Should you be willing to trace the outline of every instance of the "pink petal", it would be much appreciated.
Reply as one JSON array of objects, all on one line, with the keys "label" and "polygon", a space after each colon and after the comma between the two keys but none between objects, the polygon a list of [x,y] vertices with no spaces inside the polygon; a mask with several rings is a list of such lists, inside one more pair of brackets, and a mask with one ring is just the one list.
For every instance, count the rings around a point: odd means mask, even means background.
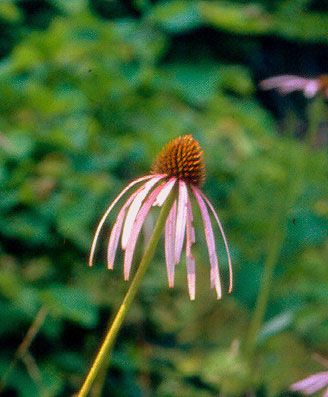
[{"label": "pink petal", "polygon": [[[326,386],[328,385],[328,377],[327,372],[324,376],[318,379],[312,384],[306,387],[303,391],[308,394],[312,394],[320,390]],[[319,373],[320,374],[315,374],[317,375],[321,374]],[[314,374],[313,376],[315,376]]]},{"label": "pink petal", "polygon": [[305,97],[310,98],[314,96],[318,92],[319,88],[319,83],[316,79],[312,79],[291,75],[283,75],[274,77],[264,80],[260,83],[260,87],[266,90],[275,88],[279,90],[279,92],[283,94],[287,94],[293,91],[298,90],[303,90]]},{"label": "pink petal", "polygon": [[310,79],[305,78],[294,75],[278,75],[280,76],[275,76],[264,80],[259,83],[261,84],[259,84],[262,89],[267,90],[276,88],[289,89],[289,92],[297,89],[302,90],[308,82]]},{"label": "pink petal", "polygon": [[325,392],[323,396],[324,397],[328,397],[328,387],[325,391]]},{"label": "pink petal", "polygon": [[319,381],[321,382],[316,383],[316,384],[311,386],[304,389],[303,388],[303,393],[310,395],[315,393],[316,392],[320,390],[327,385],[327,382]]},{"label": "pink petal", "polygon": [[176,225],[175,248],[175,262],[176,264],[180,262],[185,233],[186,226],[187,206],[187,187],[185,182],[179,179],[179,194],[178,199],[177,218]]},{"label": "pink petal", "polygon": [[301,391],[305,393],[306,394],[311,394],[315,392],[328,385],[328,371],[324,371],[310,376],[302,380],[291,385],[290,389],[294,391]]},{"label": "pink petal", "polygon": [[135,219],[143,202],[145,198],[156,183],[164,177],[162,176],[154,176],[153,178],[143,185],[142,189],[139,192],[134,199],[129,209],[125,220],[123,229],[121,245],[123,250],[125,250],[130,236]]},{"label": "pink petal", "polygon": [[187,277],[190,300],[195,300],[196,271],[195,273],[195,260],[191,250],[192,246],[195,242],[195,233],[193,225],[193,217],[191,203],[190,199],[187,193],[187,210],[186,233],[186,257]]},{"label": "pink petal", "polygon": [[124,279],[128,280],[134,252],[136,243],[141,229],[147,215],[158,195],[161,191],[169,182],[158,186],[149,194],[149,195],[144,202],[139,212],[138,213],[132,229],[130,237],[125,251],[124,264]]},{"label": "pink petal", "polygon": [[262,81],[261,84],[264,84],[269,85],[269,83],[272,89],[273,84],[275,85],[283,83],[287,81],[297,81],[301,79],[302,80],[308,80],[305,78],[301,77],[297,75],[291,75],[285,74],[287,75],[279,75],[268,78]]},{"label": "pink petal", "polygon": [[163,189],[159,194],[154,203],[153,206],[157,206],[161,207],[167,198],[171,191],[173,187],[177,180],[177,178],[171,178],[164,188]]},{"label": "pink petal", "polygon": [[198,190],[201,195],[211,210],[214,216],[220,230],[221,235],[223,239],[228,259],[229,273],[229,293],[233,292],[232,291],[233,285],[233,274],[231,258],[230,252],[227,240],[224,231],[223,227],[215,210],[213,206],[209,200],[203,192],[199,189]]},{"label": "pink petal", "polygon": [[112,270],[114,266],[114,263],[119,239],[121,232],[126,211],[129,206],[136,196],[143,188],[143,185],[135,192],[130,196],[121,209],[117,217],[112,229],[110,236],[107,252],[107,257],[108,269]]},{"label": "pink petal", "polygon": [[211,287],[215,287],[217,294],[217,298],[220,299],[222,295],[220,278],[219,273],[218,264],[218,260],[216,252],[215,241],[212,226],[208,212],[205,204],[200,194],[200,190],[194,186],[192,186],[192,189],[199,206],[204,226],[204,230],[207,243],[210,262],[211,268]]},{"label": "pink petal", "polygon": [[108,216],[113,208],[123,195],[132,187],[136,184],[140,182],[154,177],[154,175],[149,175],[142,177],[135,180],[131,182],[128,186],[123,189],[120,193],[114,200],[107,209],[99,222],[95,233],[90,252],[89,261],[89,266],[92,266],[94,254],[98,238],[103,225]]},{"label": "pink petal", "polygon": [[304,93],[305,97],[310,98],[314,97],[317,93],[319,89],[319,83],[317,80],[313,79],[312,79],[305,85],[304,89]]},{"label": "pink petal", "polygon": [[176,200],[175,200],[169,213],[165,226],[165,253],[167,272],[169,288],[174,288],[174,283],[175,261],[175,241],[176,219]]}]

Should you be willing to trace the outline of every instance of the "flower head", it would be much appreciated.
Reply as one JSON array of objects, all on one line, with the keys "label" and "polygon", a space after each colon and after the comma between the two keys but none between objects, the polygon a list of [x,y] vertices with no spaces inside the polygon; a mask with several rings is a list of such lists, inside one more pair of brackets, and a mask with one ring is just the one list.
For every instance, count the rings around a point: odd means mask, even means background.
[{"label": "flower head", "polygon": [[94,254],[98,238],[103,225],[110,212],[123,195],[134,187],[138,186],[132,193],[121,207],[111,231],[109,239],[107,260],[109,269],[113,269],[118,244],[121,237],[121,246],[124,253],[124,279],[128,280],[138,237],[142,227],[152,207],[157,206],[161,207],[171,193],[175,196],[165,224],[165,256],[169,287],[174,287],[175,266],[180,262],[184,245],[185,247],[187,277],[190,299],[194,300],[196,278],[195,259],[192,252],[192,247],[195,242],[195,232],[193,224],[193,213],[191,197],[192,195],[199,208],[203,223],[210,264],[210,279],[211,287],[216,289],[217,298],[221,299],[222,291],[214,233],[210,217],[210,213],[214,216],[224,242],[228,258],[230,279],[229,293],[232,289],[232,269],[229,248],[220,220],[213,206],[200,188],[205,178],[205,168],[202,151],[198,142],[190,135],[185,135],[169,142],[160,152],[153,165],[150,174],[132,181],[115,199],[110,205],[99,222],[92,245],[90,254],[89,265],[92,266]]},{"label": "flower head", "polygon": [[328,99],[328,75],[321,75],[316,78],[306,78],[294,75],[279,75],[264,80],[259,83],[260,87],[264,90],[277,89],[281,94],[285,95],[298,90],[303,91],[305,97],[311,98],[320,93],[324,94]]}]

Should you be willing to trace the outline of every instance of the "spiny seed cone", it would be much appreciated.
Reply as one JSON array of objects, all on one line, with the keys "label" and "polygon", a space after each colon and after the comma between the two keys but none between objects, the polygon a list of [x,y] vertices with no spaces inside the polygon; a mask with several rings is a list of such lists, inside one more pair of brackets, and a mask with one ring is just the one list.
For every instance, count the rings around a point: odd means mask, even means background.
[{"label": "spiny seed cone", "polygon": [[151,168],[151,172],[154,174],[166,174],[170,177],[176,177],[181,179],[188,183],[198,186],[202,184],[205,178],[205,166],[203,158],[203,153],[199,144],[191,135],[185,135],[172,140],[167,144],[166,144],[157,157]]}]

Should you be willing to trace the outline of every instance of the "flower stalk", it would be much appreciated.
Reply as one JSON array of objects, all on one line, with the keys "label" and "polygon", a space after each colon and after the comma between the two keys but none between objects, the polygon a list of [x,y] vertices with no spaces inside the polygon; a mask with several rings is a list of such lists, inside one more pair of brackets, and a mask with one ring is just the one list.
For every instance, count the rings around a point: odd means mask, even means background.
[{"label": "flower stalk", "polygon": [[287,181],[285,190],[286,194],[277,209],[276,214],[274,214],[269,240],[270,244],[264,264],[264,269],[259,291],[247,335],[246,336],[244,349],[246,357],[252,365],[256,346],[257,338],[263,324],[264,319],[269,301],[271,291],[271,287],[275,269],[278,263],[285,236],[285,229],[288,213],[300,191],[303,174],[303,170],[304,162],[299,160],[295,159],[296,166],[293,173],[291,172]]},{"label": "flower stalk", "polygon": [[174,192],[171,192],[168,198],[163,205],[158,218],[151,238],[147,246],[144,254],[136,272],[132,282],[118,311],[106,335],[104,340],[92,365],[78,394],[78,397],[84,397],[88,394],[97,375],[101,369],[106,364],[106,360],[109,360],[110,355],[113,345],[126,315],[132,303],[145,274],[153,257],[168,215],[174,200]]},{"label": "flower stalk", "polygon": [[275,268],[278,261],[285,234],[280,228],[277,221],[277,226],[272,228],[272,239],[270,239],[271,243],[264,266],[263,274],[259,292],[256,303],[254,312],[251,321],[246,339],[245,348],[246,357],[248,357],[251,362],[256,345],[257,336],[262,326],[271,291],[271,286]]},{"label": "flower stalk", "polygon": [[90,390],[95,379],[101,370],[105,373],[110,354],[117,335],[151,261],[163,230],[164,230],[165,256],[169,288],[174,288],[175,266],[180,262],[184,245],[185,249],[188,290],[191,301],[195,299],[196,277],[196,262],[192,252],[192,247],[195,242],[195,232],[193,221],[192,203],[190,196],[194,196],[202,217],[210,264],[210,287],[216,290],[217,299],[221,299],[222,293],[220,273],[214,234],[210,214],[212,214],[216,222],[225,246],[228,260],[229,272],[229,294],[232,290],[233,279],[231,259],[227,240],[220,220],[213,206],[200,188],[205,178],[205,165],[203,159],[203,153],[198,142],[190,135],[185,135],[174,139],[167,144],[158,155],[153,164],[150,174],[136,179],[123,189],[108,207],[98,224],[91,247],[89,262],[89,266],[93,266],[93,259],[99,235],[106,220],[114,207],[118,202],[130,189],[135,188],[119,211],[109,237],[107,252],[107,261],[108,269],[113,270],[116,252],[121,240],[121,248],[124,252],[124,279],[128,281],[139,234],[152,207],[162,207],[152,235],[133,280],[119,309],[109,329],[80,391],[78,397],[85,397]]}]

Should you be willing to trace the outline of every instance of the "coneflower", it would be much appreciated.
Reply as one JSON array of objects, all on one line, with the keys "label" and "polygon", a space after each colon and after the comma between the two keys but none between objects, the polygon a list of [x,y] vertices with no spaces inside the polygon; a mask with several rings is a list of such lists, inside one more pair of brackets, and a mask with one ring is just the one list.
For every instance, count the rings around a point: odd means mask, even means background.
[{"label": "coneflower", "polygon": [[222,225],[213,206],[200,188],[205,178],[205,168],[202,151],[198,142],[190,135],[185,135],[169,142],[161,151],[153,164],[150,174],[132,181],[115,199],[110,205],[99,222],[94,238],[90,254],[89,265],[92,266],[97,241],[101,230],[109,214],[123,195],[137,186],[121,207],[111,231],[107,250],[108,268],[113,270],[116,253],[121,238],[121,247],[124,252],[124,279],[128,280],[138,237],[148,214],[153,206],[162,206],[172,192],[174,199],[165,223],[165,256],[169,288],[174,286],[175,267],[181,260],[183,245],[185,249],[188,285],[190,300],[195,299],[195,286],[196,280],[195,259],[192,253],[192,247],[195,242],[195,234],[191,196],[195,198],[201,213],[208,250],[210,266],[210,286],[216,290],[217,299],[221,299],[222,293],[221,281],[216,250],[216,244],[210,214],[211,213],[216,221],[224,242],[228,259],[230,278],[229,293],[232,289],[232,269],[229,249]]},{"label": "coneflower", "polygon": [[183,248],[185,247],[188,287],[190,299],[195,300],[195,286],[196,282],[195,259],[192,253],[192,247],[195,242],[195,234],[191,196],[193,196],[199,208],[202,218],[209,256],[210,268],[210,284],[216,291],[217,299],[221,298],[222,290],[215,239],[210,214],[214,216],[223,239],[228,257],[230,279],[228,291],[232,291],[232,268],[228,244],[218,216],[212,205],[200,188],[205,178],[205,168],[202,151],[198,142],[190,135],[186,135],[173,140],[166,145],[159,154],[152,167],[150,174],[132,181],[114,200],[110,205],[99,222],[92,244],[88,265],[92,266],[95,250],[99,235],[107,217],[117,203],[128,191],[133,190],[120,209],[110,234],[107,251],[108,268],[113,269],[119,241],[124,252],[124,278],[128,281],[138,237],[143,225],[153,206],[162,207],[151,236],[139,265],[122,303],[113,321],[79,392],[77,397],[86,397],[97,375],[107,362],[116,337],[126,315],[131,305],[145,273],[153,256],[163,230],[165,228],[165,256],[169,287],[174,287],[175,266],[180,262]]}]

